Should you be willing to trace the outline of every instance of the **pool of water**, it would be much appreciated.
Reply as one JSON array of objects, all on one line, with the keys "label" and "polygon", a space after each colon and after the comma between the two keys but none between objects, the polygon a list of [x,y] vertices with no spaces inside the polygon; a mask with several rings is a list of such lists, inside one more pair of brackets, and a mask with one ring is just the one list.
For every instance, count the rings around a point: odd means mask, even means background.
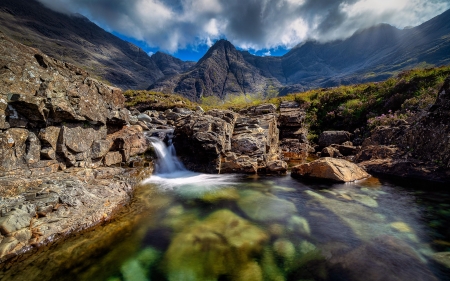
[{"label": "pool of water", "polygon": [[399,182],[374,177],[353,183],[339,184],[301,181],[285,176],[203,175],[185,171],[178,174],[161,174],[150,178],[137,188],[133,201],[113,221],[46,248],[27,258],[4,267],[0,276],[2,280],[102,280],[114,281],[125,280],[318,280],[448,280],[449,272],[433,260],[434,253],[450,251],[450,191],[431,183]]}]

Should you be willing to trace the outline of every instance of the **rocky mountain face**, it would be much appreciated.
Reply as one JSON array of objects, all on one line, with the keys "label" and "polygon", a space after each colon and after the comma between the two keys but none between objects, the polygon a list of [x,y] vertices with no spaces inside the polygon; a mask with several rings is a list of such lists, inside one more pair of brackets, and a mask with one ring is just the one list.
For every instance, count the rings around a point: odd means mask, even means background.
[{"label": "rocky mountain face", "polygon": [[326,43],[312,42],[307,42],[296,47],[282,57],[258,57],[245,52],[243,57],[251,64],[261,70],[264,76],[275,78],[287,87],[280,90],[283,94],[309,88],[333,86],[383,80],[402,70],[414,67],[428,65],[442,65],[450,63],[450,23],[447,19],[450,15],[450,10],[418,26],[410,29],[401,30],[386,24],[379,25],[357,32],[351,38]]},{"label": "rocky mountain face", "polygon": [[201,60],[194,66],[186,72],[159,81],[149,87],[149,90],[178,93],[193,100],[198,100],[202,97],[216,96],[222,99],[229,95],[238,95],[245,94],[249,95],[264,94],[270,85],[277,87],[281,84],[275,79],[267,78],[262,75],[260,71],[245,60],[242,54],[229,42],[225,40],[220,40],[212,46]]},{"label": "rocky mountain face", "polygon": [[0,30],[10,37],[26,45],[40,49],[42,52],[55,58],[69,62],[88,71],[94,75],[105,80],[122,89],[144,89],[157,80],[169,74],[185,71],[191,63],[178,60],[168,55],[157,54],[152,58],[140,48],[117,37],[102,29],[81,15],[74,15],[70,16],[52,11],[35,0],[2,0],[0,4]]}]

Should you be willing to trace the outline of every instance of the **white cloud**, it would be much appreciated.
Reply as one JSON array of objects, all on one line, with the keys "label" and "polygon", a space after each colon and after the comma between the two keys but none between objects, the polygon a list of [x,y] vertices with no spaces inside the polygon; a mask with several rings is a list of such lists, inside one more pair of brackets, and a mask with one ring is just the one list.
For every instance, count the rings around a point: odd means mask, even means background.
[{"label": "white cloud", "polygon": [[38,0],[51,8],[66,13],[81,13],[108,30],[113,30],[130,37],[145,41],[151,47],[157,47],[164,51],[175,52],[180,49],[199,44],[211,44],[215,39],[226,38],[242,49],[250,49],[259,50],[280,47],[290,48],[308,39],[324,41],[348,37],[358,29],[366,28],[379,23],[388,23],[398,27],[415,26],[450,8],[450,2],[446,0],[127,0]]}]

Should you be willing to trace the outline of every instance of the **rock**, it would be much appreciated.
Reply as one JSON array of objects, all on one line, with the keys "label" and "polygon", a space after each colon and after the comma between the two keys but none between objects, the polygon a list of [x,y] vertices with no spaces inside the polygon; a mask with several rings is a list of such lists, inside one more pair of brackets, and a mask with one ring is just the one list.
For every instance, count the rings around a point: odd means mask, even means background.
[{"label": "rock", "polygon": [[1,241],[0,246],[0,258],[11,252],[19,243],[19,241],[14,237],[7,237]]},{"label": "rock", "polygon": [[325,147],[321,152],[320,156],[323,157],[329,157],[334,158],[343,157],[339,150],[333,147],[329,146],[330,147]]},{"label": "rock", "polygon": [[56,158],[56,154],[53,148],[43,148],[42,150],[41,148],[40,155],[41,159],[46,160],[55,160]]},{"label": "rock", "polygon": [[[226,155],[226,151],[230,151],[231,147],[231,139],[233,131],[233,125],[223,119],[206,114],[202,115],[193,114],[181,120],[176,124],[174,135],[174,145],[178,154],[188,169],[201,172],[216,173],[220,172],[220,162],[222,155]],[[236,114],[228,111],[223,114],[229,114],[234,118]]]},{"label": "rock", "polygon": [[40,154],[41,146],[40,142],[36,135],[32,132],[28,132],[28,137],[26,142],[27,148],[25,159],[28,164],[32,164],[40,161]]},{"label": "rock", "polygon": [[121,153],[117,151],[112,151],[114,152],[108,152],[105,156],[104,160],[104,164],[107,166],[109,166],[121,163],[123,160],[122,155]]},{"label": "rock", "polygon": [[285,266],[285,267],[289,267],[292,263],[295,258],[296,252],[295,247],[293,243],[287,239],[283,238],[279,238],[274,242],[273,247],[274,253],[281,259]]},{"label": "rock", "polygon": [[280,199],[273,195],[266,195],[258,191],[245,190],[241,192],[241,197],[238,201],[237,204],[242,211],[251,219],[257,221],[265,222],[276,221],[282,220],[291,215],[296,213],[297,209],[293,203],[286,200]]},{"label": "rock", "polygon": [[433,254],[432,257],[435,261],[447,267],[448,268],[450,268],[450,252],[438,252]]},{"label": "rock", "polygon": [[231,187],[229,188],[223,188],[216,190],[215,190],[208,192],[201,197],[201,200],[205,202],[211,203],[215,203],[221,201],[235,201],[239,199],[240,198],[239,194],[236,190],[236,189]]},{"label": "rock", "polygon": [[107,132],[105,126],[92,126],[85,123],[82,125],[75,123],[69,123],[62,126],[61,136],[63,144],[72,151],[76,153],[85,152],[89,150],[94,142],[98,140],[105,139]]},{"label": "rock", "polygon": [[352,163],[345,160],[339,159],[330,158],[322,158],[309,163],[296,166],[292,168],[292,177],[296,177],[317,178],[331,180],[341,182],[345,182],[354,181],[369,177],[370,175],[366,173],[363,169]]},{"label": "rock", "polygon": [[310,236],[311,232],[310,227],[308,222],[305,218],[298,216],[291,216],[293,217],[289,218],[287,225],[287,227],[289,230],[302,235],[309,236]]},{"label": "rock", "polygon": [[329,260],[328,264],[333,268],[340,269],[340,277],[346,280],[355,280],[360,279],[363,275],[365,280],[438,280],[427,267],[426,263],[423,262],[414,249],[404,242],[396,238],[389,236],[382,236],[370,240],[369,242],[364,243],[359,247],[351,251],[344,255],[335,255]]},{"label": "rock", "polygon": [[267,164],[267,168],[269,173],[285,174],[287,171],[288,166],[286,162],[280,160],[277,160],[273,161],[269,161]]},{"label": "rock", "polygon": [[261,253],[263,244],[267,241],[268,237],[262,230],[228,210],[219,210],[210,215],[204,220],[185,229],[174,237],[167,251],[165,252],[162,265],[166,276],[168,280],[216,280],[221,276],[237,276],[244,273],[250,276],[259,276],[257,267],[255,267],[253,259]]},{"label": "rock", "polygon": [[149,116],[147,114],[141,113],[137,116],[138,121],[146,122],[151,123],[152,123],[153,119]]},{"label": "rock", "polygon": [[91,147],[90,157],[93,159],[104,157],[109,151],[111,148],[113,144],[113,141],[110,139],[107,139],[103,140],[98,140],[94,141]]},{"label": "rock", "polygon": [[25,163],[26,147],[26,141],[28,138],[29,133],[26,129],[18,128],[12,128],[0,133],[0,173],[15,170],[20,168],[24,168]]},{"label": "rock", "polygon": [[137,125],[134,125],[129,127],[125,127],[121,130],[113,134],[107,136],[107,140],[113,141],[112,151],[119,151],[122,153],[123,161],[126,162],[132,157],[141,154],[145,153],[151,146],[150,142],[147,140],[141,127]]},{"label": "rock", "polygon": [[374,145],[369,145],[367,146],[363,146],[361,150],[362,151],[359,151],[355,158],[355,162],[361,162],[376,159],[386,159],[391,158],[398,152],[398,148],[394,146]]},{"label": "rock", "polygon": [[358,148],[352,145],[350,141],[349,143],[348,141],[349,145],[347,144],[338,145],[334,146],[343,156],[347,156],[356,155],[358,151]]},{"label": "rock", "polygon": [[11,234],[11,236],[15,238],[20,243],[27,244],[27,242],[31,239],[32,235],[31,230],[26,228],[24,229],[22,229]]},{"label": "rock", "polygon": [[229,153],[226,157],[221,159],[220,166],[220,173],[244,173],[253,174],[257,173],[258,169],[258,162],[254,159],[253,159],[246,155],[237,156],[235,153]]},{"label": "rock", "polygon": [[286,161],[305,161],[307,158],[309,154],[314,152],[314,148],[313,148],[307,143],[302,143],[297,139],[283,139],[280,144],[280,148],[282,152],[282,159]]},{"label": "rock", "polygon": [[251,107],[245,111],[246,114],[258,116],[256,115],[263,115],[267,114],[276,113],[277,108],[276,107],[274,104],[262,104],[257,106]]},{"label": "rock", "polygon": [[129,260],[122,265],[120,269],[125,281],[147,281],[146,271],[137,260]]},{"label": "rock", "polygon": [[344,131],[325,131],[320,134],[318,144],[322,147],[327,147],[332,145],[333,144],[341,144],[347,141],[350,141],[350,139],[352,135],[350,132]]},{"label": "rock", "polygon": [[11,233],[26,227],[30,226],[31,216],[26,212],[22,210],[19,209],[17,210],[12,211],[5,216],[4,217],[0,217],[0,232],[2,235],[6,235],[11,234]]},{"label": "rock", "polygon": [[61,128],[53,126],[50,126],[45,128],[41,129],[38,136],[41,141],[43,145],[47,145],[51,146],[56,152],[58,140],[60,134]]},{"label": "rock", "polygon": [[258,263],[255,261],[246,264],[236,272],[233,276],[233,280],[238,281],[250,281],[248,280],[256,281],[260,281],[264,280],[262,270]]}]

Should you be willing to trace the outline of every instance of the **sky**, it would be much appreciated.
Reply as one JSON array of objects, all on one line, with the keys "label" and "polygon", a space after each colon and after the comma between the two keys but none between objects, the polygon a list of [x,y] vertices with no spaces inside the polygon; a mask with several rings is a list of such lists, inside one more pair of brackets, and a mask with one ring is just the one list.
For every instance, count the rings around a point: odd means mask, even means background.
[{"label": "sky", "polygon": [[121,38],[137,45],[150,55],[158,51],[168,53],[183,60],[199,60],[213,43],[220,39],[227,39],[239,49],[261,56],[277,56],[282,55],[295,46],[310,39],[322,42],[348,38],[356,31],[381,23],[387,23],[401,29],[407,27],[416,26],[442,13],[450,8],[450,0],[37,0],[52,9],[67,14],[78,13],[84,15],[99,26]]}]

